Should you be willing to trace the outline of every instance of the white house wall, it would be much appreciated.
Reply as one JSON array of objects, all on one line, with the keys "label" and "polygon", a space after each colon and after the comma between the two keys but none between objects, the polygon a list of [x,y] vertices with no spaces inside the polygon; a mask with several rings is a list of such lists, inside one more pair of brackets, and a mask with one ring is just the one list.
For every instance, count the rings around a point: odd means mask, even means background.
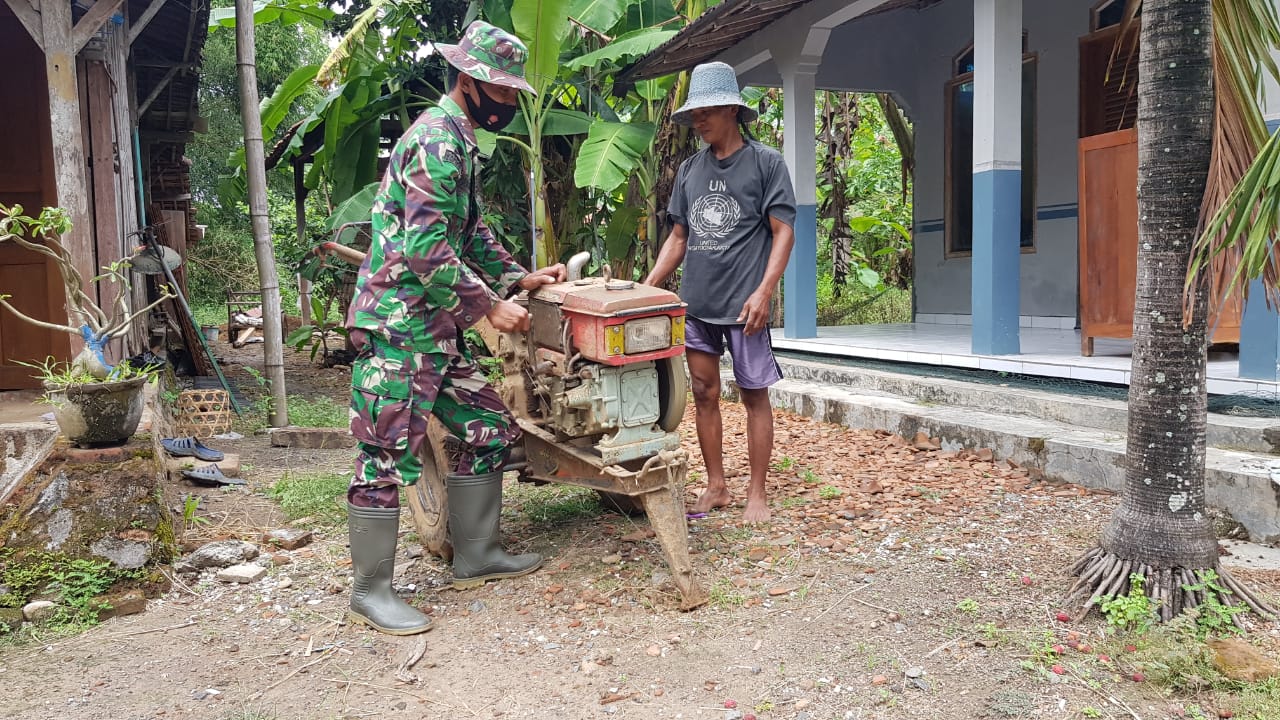
[{"label": "white house wall", "polygon": [[[845,23],[833,29],[817,74],[817,87],[830,91],[892,91],[911,115],[916,135],[916,165],[914,191],[916,313],[921,314],[968,314],[971,300],[969,257],[944,257],[944,122],[946,82],[951,78],[953,60],[973,41],[973,0],[949,0],[922,11],[900,10]],[[1092,0],[1024,0],[1023,14],[1029,52],[1037,56],[1037,128],[1035,249],[1022,255],[1020,314],[1074,319],[1077,313],[1077,241],[1078,39],[1088,32]],[[746,85],[779,86],[782,82],[772,60],[761,60],[761,35],[769,36],[770,28],[720,57],[736,66],[754,65],[741,76]]]}]

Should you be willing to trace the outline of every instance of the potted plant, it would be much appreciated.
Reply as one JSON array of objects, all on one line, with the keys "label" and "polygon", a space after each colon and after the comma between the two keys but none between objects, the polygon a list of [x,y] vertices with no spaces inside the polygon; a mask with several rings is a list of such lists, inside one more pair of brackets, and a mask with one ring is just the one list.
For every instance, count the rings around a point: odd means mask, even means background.
[{"label": "potted plant", "polygon": [[90,297],[86,283],[59,238],[71,229],[71,221],[61,208],[44,208],[36,219],[25,215],[20,204],[10,207],[0,204],[0,243],[11,242],[50,258],[58,267],[64,285],[68,325],[35,319],[17,310],[8,301],[9,296],[0,294],[0,306],[21,320],[46,329],[62,331],[81,339],[84,346],[70,363],[59,363],[50,358],[41,363],[26,363],[38,371],[61,432],[76,445],[122,443],[135,433],[143,411],[142,391],[147,381],[156,374],[157,366],[135,367],[126,361],[114,366],[105,361],[104,348],[109,341],[127,334],[133,321],[173,295],[167,286],[161,288],[161,297],[140,310],[129,311],[131,285],[128,260],[115,261],[88,283],[115,282],[117,294],[106,310]]}]

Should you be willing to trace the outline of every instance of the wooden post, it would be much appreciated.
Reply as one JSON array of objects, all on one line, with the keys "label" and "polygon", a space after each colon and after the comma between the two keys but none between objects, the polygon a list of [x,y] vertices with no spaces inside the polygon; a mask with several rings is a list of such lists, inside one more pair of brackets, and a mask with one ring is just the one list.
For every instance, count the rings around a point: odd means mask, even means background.
[{"label": "wooden post", "polygon": [[280,291],[268,214],[264,150],[256,76],[256,61],[253,0],[236,0],[236,17],[237,57],[245,144],[250,213],[261,288],[264,347],[264,373],[270,383],[272,409],[269,415],[269,424],[274,427],[288,426],[288,417],[283,360],[283,335]]},{"label": "wooden post", "polygon": [[[57,204],[67,212],[74,226],[62,239],[84,281],[88,283],[97,273],[88,201],[88,187],[80,104],[76,68],[71,4],[62,0],[31,0],[39,9],[49,91],[51,133],[54,140],[52,150]],[[67,318],[72,325],[83,324],[83,318]],[[72,353],[78,352],[80,340],[73,340]]]},{"label": "wooden post", "polygon": [[[294,180],[294,193],[296,228],[296,235],[299,247],[306,247],[306,212],[305,205],[307,194],[307,189],[305,185],[305,173],[303,161],[299,158],[293,160]],[[307,325],[312,324],[311,309],[311,294],[313,285],[311,281],[298,275],[299,304],[302,324]]]}]

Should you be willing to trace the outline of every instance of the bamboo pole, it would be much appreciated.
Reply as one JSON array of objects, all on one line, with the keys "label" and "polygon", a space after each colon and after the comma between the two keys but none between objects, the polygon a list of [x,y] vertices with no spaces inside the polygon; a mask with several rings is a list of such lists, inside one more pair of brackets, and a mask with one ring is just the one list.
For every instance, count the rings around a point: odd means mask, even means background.
[{"label": "bamboo pole", "polygon": [[256,79],[256,60],[253,0],[236,0],[237,63],[241,97],[241,111],[244,130],[250,213],[261,288],[264,345],[264,374],[270,383],[272,401],[268,423],[275,428],[289,425],[283,362],[283,335],[280,291],[268,214],[265,166],[265,155],[259,111],[260,101]]}]

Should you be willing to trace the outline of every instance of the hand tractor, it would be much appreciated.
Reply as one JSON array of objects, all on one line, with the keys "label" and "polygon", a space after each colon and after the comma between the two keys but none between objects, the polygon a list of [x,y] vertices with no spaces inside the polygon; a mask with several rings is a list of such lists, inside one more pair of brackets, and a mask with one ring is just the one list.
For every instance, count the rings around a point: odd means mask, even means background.
[{"label": "hand tractor", "polygon": [[[523,432],[521,447],[515,447],[506,469],[519,471],[521,481],[569,484],[596,490],[605,501],[624,511],[642,509],[648,517],[680,593],[682,609],[691,609],[707,602],[707,594],[694,577],[688,549],[688,534],[682,494],[688,462],[677,431],[687,402],[687,380],[683,365],[685,309],[678,296],[666,290],[611,277],[606,265],[602,277],[579,276],[590,255],[584,252],[571,258],[566,282],[547,285],[515,299],[531,313],[528,333],[500,333],[483,320],[475,327],[492,356],[501,360],[504,378],[497,387]],[[406,491],[423,548],[446,559],[452,555],[447,532],[448,510],[445,477],[452,469],[459,449],[456,440],[432,417],[425,449],[422,481]],[[359,263],[364,254],[335,243],[324,243],[313,252]]]}]

